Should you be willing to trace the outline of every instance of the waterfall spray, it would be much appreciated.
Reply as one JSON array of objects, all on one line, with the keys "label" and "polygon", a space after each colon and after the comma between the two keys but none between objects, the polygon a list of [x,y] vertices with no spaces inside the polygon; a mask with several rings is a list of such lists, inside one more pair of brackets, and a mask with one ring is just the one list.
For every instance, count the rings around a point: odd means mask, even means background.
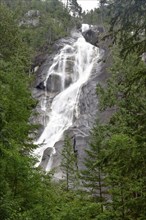
[{"label": "waterfall spray", "polygon": [[[55,150],[54,146],[56,142],[60,140],[65,130],[67,130],[73,123],[74,112],[77,107],[79,99],[80,91],[82,87],[88,80],[91,74],[94,64],[98,61],[100,54],[98,48],[86,42],[81,34],[73,45],[65,45],[61,50],[59,54],[55,56],[54,60],[52,65],[48,71],[44,85],[47,87],[48,80],[52,79],[53,77],[57,78],[58,86],[58,91],[59,93],[54,99],[51,106],[51,111],[49,114],[49,120],[45,127],[43,132],[40,137],[35,143],[39,146],[33,153],[37,156],[39,161],[37,165],[41,163],[44,151],[48,148],[52,148],[52,153],[49,161],[46,167],[43,168],[48,172],[51,168],[52,161],[53,157],[53,154],[55,154]],[[43,110],[45,110],[47,115],[46,97],[42,105]],[[54,84],[53,79],[50,85],[54,90]],[[83,28],[85,30],[85,24]],[[87,30],[87,24],[86,27]]]}]

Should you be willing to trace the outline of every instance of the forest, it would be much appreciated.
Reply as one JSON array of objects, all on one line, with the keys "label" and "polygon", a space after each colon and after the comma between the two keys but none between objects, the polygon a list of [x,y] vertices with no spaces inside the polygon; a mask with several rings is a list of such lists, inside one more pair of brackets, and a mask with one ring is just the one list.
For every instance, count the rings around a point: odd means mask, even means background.
[{"label": "forest", "polygon": [[[58,0],[0,0],[0,107],[0,220],[119,220],[146,220],[146,103],[146,61],[145,57],[146,49],[146,0],[100,0],[99,8],[83,13],[76,0],[68,0],[66,7]],[[33,143],[33,139],[39,126],[29,123],[37,103],[31,96],[31,87],[35,77],[32,66],[36,56],[41,53],[51,53],[54,42],[61,38],[68,36],[71,30],[80,26],[81,22],[91,24],[103,26],[105,31],[100,41],[104,42],[108,39],[111,43],[109,49],[112,63],[107,70],[109,76],[104,86],[97,84],[97,94],[99,101],[100,112],[112,110],[112,115],[106,123],[101,123],[98,117],[91,131],[90,140],[90,148],[86,149],[85,170],[77,170],[77,158],[73,151],[71,139],[66,136],[62,153],[63,158],[61,168],[67,177],[63,180],[56,182],[53,178],[53,171],[46,173],[39,167],[35,167],[36,160],[31,154],[36,147]],[[29,24],[24,25],[25,21],[24,16],[31,10],[38,11],[39,24]],[[102,61],[106,63],[107,59]]]}]

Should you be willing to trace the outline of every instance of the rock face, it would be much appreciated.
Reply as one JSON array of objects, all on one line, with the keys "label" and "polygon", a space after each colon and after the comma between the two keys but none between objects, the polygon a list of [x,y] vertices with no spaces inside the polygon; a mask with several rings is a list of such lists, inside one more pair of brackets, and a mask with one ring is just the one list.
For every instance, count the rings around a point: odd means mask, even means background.
[{"label": "rock face", "polygon": [[48,79],[46,84],[46,88],[48,92],[60,92],[61,90],[61,79],[59,75],[50,75]]},{"label": "rock face", "polygon": [[50,155],[52,154],[52,148],[47,148],[44,152],[42,160],[40,166],[42,167],[46,167],[50,159]]},{"label": "rock face", "polygon": [[[72,141],[73,148],[75,152],[77,152],[78,163],[78,167],[80,170],[85,168],[84,167],[84,159],[86,155],[85,150],[89,148],[90,138],[90,132],[93,127],[97,117],[98,114],[100,118],[100,114],[98,111],[98,98],[96,92],[96,87],[99,81],[100,83],[107,77],[104,71],[104,69],[104,65],[102,64],[97,64],[93,70],[90,78],[88,81],[82,88],[79,100],[78,111],[78,117],[73,119],[75,120],[74,121],[73,126],[68,129],[65,133],[68,134]],[[59,169],[59,165],[61,160],[60,153],[63,147],[63,139],[58,142],[55,144],[56,153],[54,157],[53,164],[53,168],[57,168],[55,177],[60,179],[61,175],[61,170]],[[103,115],[101,120],[104,121],[104,115]],[[104,72],[104,78],[103,80],[103,76],[102,76],[103,72]]]},{"label": "rock face", "polygon": [[[90,140],[90,132],[93,127],[98,114],[100,118],[100,114],[98,111],[98,98],[96,93],[96,89],[97,83],[103,83],[107,77],[107,73],[105,70],[105,64],[101,62],[107,55],[107,51],[106,53],[101,49],[102,56],[100,61],[94,67],[91,75],[87,83],[82,87],[79,99],[79,103],[76,116],[74,116],[74,122],[72,126],[66,132],[70,137],[72,141],[74,151],[77,152],[78,162],[78,166],[81,170],[84,166],[83,162],[85,157],[85,149],[88,149]],[[46,89],[44,83],[49,67],[52,65],[54,57],[57,51],[61,49],[66,43],[70,45],[75,42],[75,38],[65,38],[57,41],[54,47],[54,54],[47,56],[45,61],[39,68],[36,73],[36,80],[34,84],[33,95],[38,101],[38,105],[36,109],[39,115],[33,119],[33,123],[41,124],[41,128],[38,137],[42,131],[48,120],[47,116],[44,113],[42,109],[41,102],[42,98],[47,90],[47,110],[50,107],[53,99],[60,90],[61,85],[59,76],[55,75],[49,77],[46,84]],[[52,168],[56,169],[55,170],[55,177],[60,179],[62,177],[62,173],[60,169],[61,156],[61,152],[63,148],[63,136],[62,139],[55,144],[56,153],[53,157]],[[41,165],[44,167],[49,160],[51,153],[51,149],[47,148],[44,153],[43,158]],[[92,33],[88,42],[93,43],[91,44],[96,44],[94,38],[96,38],[98,32],[93,36],[92,31],[87,34]],[[65,83],[67,88],[71,84],[71,79],[68,74],[68,77]],[[104,118],[109,116],[109,114],[101,114],[101,121],[104,122]]]},{"label": "rock face", "polygon": [[[54,57],[58,52],[61,49],[67,44],[71,45],[75,42],[76,38],[68,37],[56,41],[56,42],[53,46],[53,53],[50,55],[43,54],[37,55],[37,56],[34,60],[32,67],[33,71],[37,66],[37,70],[35,73],[36,75],[35,80],[33,84],[32,94],[34,98],[38,101],[38,104],[35,110],[36,114],[36,116],[29,120],[31,121],[29,122],[40,125],[39,133],[37,130],[37,137],[39,137],[42,132],[44,127],[46,124],[48,120],[48,116],[46,116],[45,111],[42,110],[42,101],[46,94],[46,90],[48,91],[47,94],[47,108],[49,109],[53,100],[53,99],[60,90],[60,80],[58,76],[55,76],[48,78],[46,85],[47,85],[46,88],[44,84],[48,70],[52,64],[54,59]],[[65,87],[67,87],[70,85],[71,81],[70,77],[68,76],[65,82]]]},{"label": "rock face", "polygon": [[82,34],[86,40],[88,42],[95,46],[97,46],[99,41],[99,38],[100,34],[104,32],[104,29],[102,27],[96,26],[91,25],[90,27],[91,28],[87,30],[82,33]]}]

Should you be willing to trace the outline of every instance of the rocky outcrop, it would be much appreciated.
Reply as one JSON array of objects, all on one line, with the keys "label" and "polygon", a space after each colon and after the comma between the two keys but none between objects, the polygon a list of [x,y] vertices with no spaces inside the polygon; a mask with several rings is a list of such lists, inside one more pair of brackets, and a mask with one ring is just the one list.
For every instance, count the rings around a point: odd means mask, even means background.
[{"label": "rocky outcrop", "polygon": [[88,42],[96,46],[97,46],[98,40],[98,32],[96,32],[91,29],[90,29],[85,32],[83,32],[83,35],[87,42]]},{"label": "rocky outcrop", "polygon": [[42,167],[46,167],[49,162],[50,158],[50,156],[52,153],[52,148],[49,148],[49,147],[44,151],[42,159],[40,166]]},{"label": "rocky outcrop", "polygon": [[50,75],[48,79],[47,78],[46,86],[46,90],[49,92],[60,92],[61,90],[61,79],[59,75],[57,75],[53,74],[55,75]]},{"label": "rocky outcrop", "polygon": [[87,42],[88,42],[95,46],[98,46],[99,40],[100,33],[101,35],[104,31],[103,27],[95,26],[91,25],[89,29],[83,32],[82,34]]},{"label": "rocky outcrop", "polygon": [[[81,170],[84,166],[83,162],[85,157],[85,149],[88,149],[90,140],[90,131],[92,129],[98,114],[101,121],[104,122],[106,118],[110,117],[110,113],[101,114],[98,110],[98,98],[96,93],[96,89],[97,83],[104,83],[108,75],[105,69],[106,65],[103,61],[108,55],[107,51],[100,50],[101,57],[98,63],[96,63],[92,71],[90,78],[86,84],[82,87],[79,99],[79,104],[74,115],[74,122],[72,126],[66,132],[71,138],[74,151],[77,153],[78,161],[78,166]],[[38,101],[38,105],[36,111],[40,114],[33,120],[37,123],[41,124],[41,128],[38,136],[39,136],[48,120],[47,116],[43,112],[41,104],[42,99],[47,89],[47,110],[50,107],[53,99],[60,90],[60,80],[59,76],[54,75],[49,77],[45,87],[44,83],[49,67],[53,64],[53,59],[57,51],[61,49],[66,43],[71,45],[75,40],[75,38],[66,38],[59,41],[53,46],[54,50],[53,54],[47,56],[45,62],[41,65],[37,71],[36,76],[37,74],[36,80],[34,84],[33,95]],[[55,177],[60,179],[62,177],[62,173],[60,169],[61,156],[61,152],[63,148],[63,136],[62,139],[55,144],[56,153],[53,156],[52,164],[52,168],[55,169]],[[42,161],[41,166],[45,167],[50,158],[51,152],[49,148],[45,150]],[[65,83],[67,88],[70,84],[71,80],[68,73],[68,77]]]},{"label": "rocky outcrop", "polygon": [[[44,84],[48,70],[52,64],[54,59],[54,57],[58,52],[61,49],[67,44],[71,45],[75,42],[76,38],[76,35],[73,39],[73,37],[67,37],[59,40],[52,46],[53,53],[49,54],[40,54],[36,56],[33,62],[32,68],[34,71],[36,67],[38,69],[35,73],[35,80],[33,84],[32,94],[33,96],[38,102],[37,106],[35,110],[35,117],[32,117],[30,120],[31,123],[40,125],[40,129],[36,133],[36,138],[39,137],[43,130],[48,120],[48,116],[46,116],[45,111],[42,110],[42,101],[44,98],[46,94],[46,89],[47,91],[47,108],[49,109],[53,100],[53,99],[60,90],[60,84],[59,77],[56,77],[56,80],[55,76],[48,78],[48,82],[46,84],[46,88]],[[71,82],[71,79],[69,75],[68,75],[65,82],[65,87],[69,86]],[[52,86],[51,82],[54,81],[54,82]],[[57,80],[57,85],[56,83]]]},{"label": "rocky outcrop", "polygon": [[[77,154],[78,162],[78,167],[80,170],[84,168],[84,159],[86,155],[85,150],[89,148],[90,140],[90,133],[93,127],[97,117],[98,114],[100,118],[100,112],[98,112],[98,99],[96,91],[97,82],[98,83],[103,81],[103,76],[100,76],[103,74],[104,68],[104,63],[103,65],[101,60],[94,67],[92,74],[90,78],[86,84],[82,87],[77,112],[77,117],[74,118],[74,121],[73,126],[68,129],[65,133],[66,134],[70,137],[72,141],[72,145],[74,150]],[[61,171],[59,168],[59,162],[61,159],[60,157],[62,148],[63,148],[63,139],[58,142],[55,144],[56,154],[54,155],[53,164],[53,168],[57,167],[55,176],[58,178],[61,177]],[[104,53],[101,49],[101,57],[103,58],[104,57]],[[106,77],[107,77],[105,72],[104,71],[105,76],[104,77],[104,81]],[[56,158],[60,158],[58,162]],[[103,120],[101,119],[103,123],[104,119]]]},{"label": "rocky outcrop", "polygon": [[[80,96],[79,100],[78,111],[78,117],[75,117],[74,120],[73,126],[68,129],[64,134],[68,134],[72,141],[72,145],[74,150],[77,154],[78,163],[78,167],[80,170],[84,169],[84,160],[86,156],[85,149],[88,149],[90,145],[90,133],[95,123],[97,118],[99,119],[100,123],[106,123],[110,118],[113,112],[113,109],[109,109],[106,111],[101,113],[99,110],[98,105],[98,97],[96,91],[96,87],[98,83],[101,84],[105,85],[106,81],[109,76],[109,72],[108,74],[107,69],[111,64],[111,57],[109,52],[108,47],[109,42],[106,42],[104,46],[105,50],[101,50],[101,58],[97,64],[95,65],[90,78],[86,84],[82,87]],[[62,177],[62,173],[59,166],[61,161],[61,152],[63,148],[63,137],[62,140],[61,140],[55,144],[56,153],[55,153],[52,166],[55,170],[55,178],[61,179]]]},{"label": "rocky outcrop", "polygon": [[37,10],[32,10],[28,11],[24,16],[23,19],[19,22],[19,26],[30,27],[35,27],[39,26],[40,20],[40,12]]}]

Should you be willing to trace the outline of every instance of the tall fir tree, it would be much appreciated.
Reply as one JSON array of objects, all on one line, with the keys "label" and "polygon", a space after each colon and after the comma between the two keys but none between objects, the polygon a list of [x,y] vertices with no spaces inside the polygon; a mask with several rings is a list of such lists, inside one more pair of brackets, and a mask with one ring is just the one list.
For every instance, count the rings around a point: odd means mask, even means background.
[{"label": "tall fir tree", "polygon": [[71,188],[73,189],[77,188],[78,182],[78,174],[77,157],[77,152],[74,151],[73,145],[69,136],[65,136],[65,138],[63,148],[61,155],[62,157],[61,168],[65,176],[66,185],[66,189],[69,190]]},{"label": "tall fir tree", "polygon": [[82,9],[80,5],[78,4],[77,0],[68,0],[68,4],[69,8],[73,14],[73,16],[77,17],[75,16],[81,16]]},{"label": "tall fir tree", "polygon": [[[145,145],[146,141],[145,136],[145,117],[146,111],[144,99],[146,90],[145,89],[145,77],[144,73],[146,69],[145,65],[142,61],[135,65],[135,60],[136,54],[128,55],[123,64],[123,59],[121,59],[119,53],[113,56],[112,76],[108,81],[106,89],[98,89],[98,93],[100,100],[100,105],[102,110],[109,108],[113,108],[113,113],[108,126],[109,134],[109,138],[106,143],[103,156],[105,158],[103,166],[107,184],[109,187],[112,200],[111,206],[118,219],[144,219],[145,212],[144,208],[146,200],[145,197],[145,164],[144,162],[146,158],[145,150]],[[141,211],[138,211],[141,207]]]},{"label": "tall fir tree", "polygon": [[85,150],[86,154],[85,161],[84,160],[85,169],[81,171],[81,175],[80,177],[82,181],[83,186],[85,189],[85,191],[88,191],[91,196],[92,197],[96,200],[95,201],[101,204],[101,210],[103,213],[103,205],[105,200],[106,192],[105,182],[104,178],[103,167],[103,163],[102,152],[105,140],[104,133],[105,128],[102,126],[97,122],[97,123],[94,127],[91,134],[91,141],[89,149],[87,149]]}]

